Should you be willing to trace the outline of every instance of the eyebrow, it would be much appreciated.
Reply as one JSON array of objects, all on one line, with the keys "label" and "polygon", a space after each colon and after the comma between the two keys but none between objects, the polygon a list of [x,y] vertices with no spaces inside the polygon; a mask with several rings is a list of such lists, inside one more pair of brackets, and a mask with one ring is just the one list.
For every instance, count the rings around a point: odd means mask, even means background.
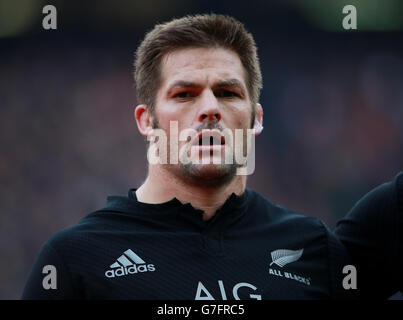
[{"label": "eyebrow", "polygon": [[[228,79],[220,80],[214,84],[214,88],[234,87],[241,91],[242,95],[245,91],[245,89],[243,85],[239,80],[234,78],[235,79]],[[174,82],[169,86],[167,93],[170,94],[172,90],[176,87],[191,88],[198,88],[202,87],[202,85],[198,83],[190,81],[182,80],[178,80]]]},{"label": "eyebrow", "polygon": [[215,87],[219,88],[226,87],[233,87],[237,88],[243,92],[244,91],[244,87],[242,83],[237,79],[230,79],[226,80],[222,80],[218,81],[215,85]]}]

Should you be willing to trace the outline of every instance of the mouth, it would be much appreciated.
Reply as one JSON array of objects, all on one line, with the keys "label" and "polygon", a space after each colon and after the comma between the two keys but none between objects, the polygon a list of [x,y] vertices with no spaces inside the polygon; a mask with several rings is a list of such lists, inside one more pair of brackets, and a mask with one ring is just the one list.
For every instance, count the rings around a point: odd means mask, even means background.
[{"label": "mouth", "polygon": [[225,145],[225,137],[221,135],[221,133],[217,131],[212,131],[210,130],[206,131],[202,130],[204,131],[198,135],[193,145],[194,146],[203,147],[201,146],[210,147],[217,146],[221,146]]}]

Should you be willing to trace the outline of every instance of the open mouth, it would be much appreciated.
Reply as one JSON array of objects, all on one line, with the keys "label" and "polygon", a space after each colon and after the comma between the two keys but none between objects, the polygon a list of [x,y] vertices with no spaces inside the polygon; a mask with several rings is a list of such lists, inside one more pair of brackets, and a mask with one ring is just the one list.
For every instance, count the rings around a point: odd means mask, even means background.
[{"label": "open mouth", "polygon": [[224,145],[225,144],[225,140],[224,137],[219,138],[211,136],[203,136],[205,137],[201,137],[198,141],[198,145],[200,146],[204,145],[205,146],[220,145]]},{"label": "open mouth", "polygon": [[212,131],[214,132],[204,132],[199,134],[198,138],[193,145],[198,146],[212,146],[219,145],[217,146],[225,145],[225,138],[218,132],[216,132]]}]

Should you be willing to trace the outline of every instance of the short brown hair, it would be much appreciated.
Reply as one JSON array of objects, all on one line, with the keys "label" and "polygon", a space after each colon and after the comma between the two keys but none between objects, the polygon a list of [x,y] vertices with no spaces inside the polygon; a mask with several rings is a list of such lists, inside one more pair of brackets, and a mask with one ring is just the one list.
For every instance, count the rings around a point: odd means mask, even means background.
[{"label": "short brown hair", "polygon": [[186,16],[179,19],[175,19],[166,23],[156,25],[153,30],[148,33],[136,51],[134,64],[135,70],[134,75],[137,93],[137,102],[146,105],[152,113],[154,110],[156,95],[161,82],[161,74],[160,70],[161,60],[164,55],[179,49],[197,47],[207,48],[216,47],[221,47],[225,49],[229,49],[237,53],[246,72],[246,83],[253,107],[259,101],[259,94],[262,87],[262,79],[257,52],[256,44],[251,34],[247,32],[243,24],[232,17],[222,15],[210,14],[204,14],[202,15]]}]

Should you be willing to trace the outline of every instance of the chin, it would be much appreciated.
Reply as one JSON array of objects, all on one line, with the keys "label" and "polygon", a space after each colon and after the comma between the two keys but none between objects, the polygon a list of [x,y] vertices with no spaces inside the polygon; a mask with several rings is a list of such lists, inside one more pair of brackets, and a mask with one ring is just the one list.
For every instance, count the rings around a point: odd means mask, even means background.
[{"label": "chin", "polygon": [[194,165],[194,170],[198,172],[198,175],[203,176],[210,177],[208,176],[214,177],[218,177],[226,174],[229,168],[225,165],[219,164],[198,164]]},{"label": "chin", "polygon": [[207,187],[219,187],[229,183],[235,177],[237,167],[234,165],[212,164],[191,164],[187,165],[183,165],[181,170],[184,178],[186,179],[188,183],[195,185]]}]

